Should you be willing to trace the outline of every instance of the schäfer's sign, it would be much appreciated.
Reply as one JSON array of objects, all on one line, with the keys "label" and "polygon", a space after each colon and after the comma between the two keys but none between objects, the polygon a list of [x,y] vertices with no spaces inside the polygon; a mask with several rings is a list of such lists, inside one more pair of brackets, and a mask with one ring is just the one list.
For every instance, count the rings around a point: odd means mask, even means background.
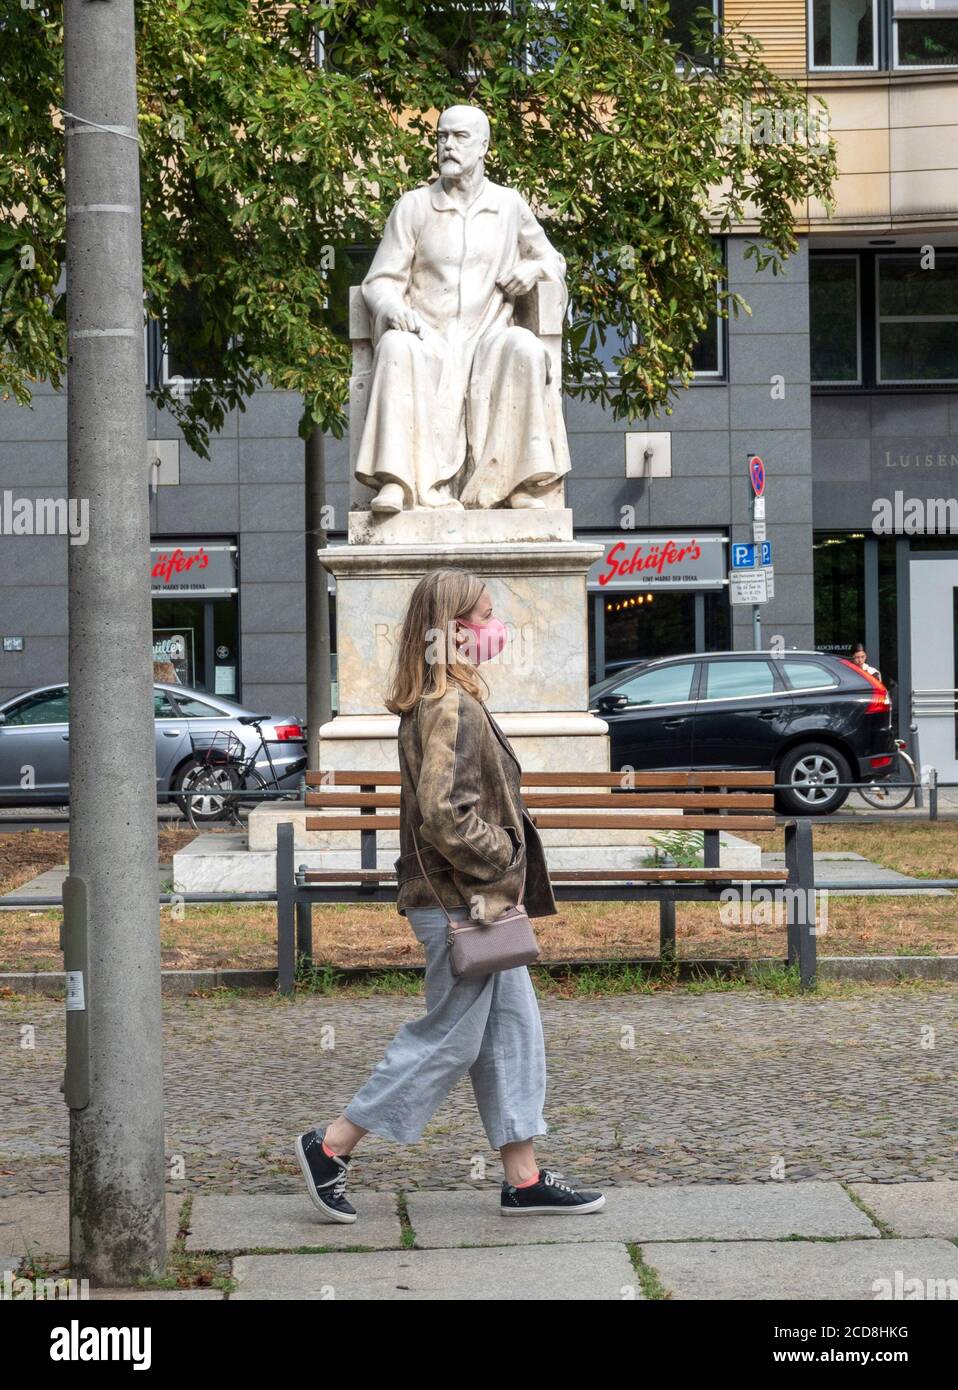
[{"label": "sch\u00e4fer's sign", "polygon": [[668,535],[605,538],[605,554],[589,568],[588,587],[592,590],[721,588],[726,580],[726,566],[724,554],[725,537],[712,535],[672,534]]}]

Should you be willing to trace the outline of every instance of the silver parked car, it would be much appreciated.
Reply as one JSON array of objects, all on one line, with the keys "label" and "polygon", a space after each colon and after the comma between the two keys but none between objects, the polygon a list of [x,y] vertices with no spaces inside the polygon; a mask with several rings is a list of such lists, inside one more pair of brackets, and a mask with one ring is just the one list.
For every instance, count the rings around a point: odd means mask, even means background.
[{"label": "silver parked car", "polygon": [[[217,745],[224,748],[230,734],[242,743],[241,755],[249,759],[258,753],[248,785],[272,785],[271,760],[278,788],[296,792],[307,763],[304,728],[298,717],[260,714],[226,698],[184,686],[154,682],[154,695],[157,793],[164,805],[170,799],[162,793],[176,793],[195,784],[204,759],[204,750],[218,734]],[[0,705],[0,806],[65,805],[69,800],[69,692],[66,683],[34,689]],[[224,799],[213,795],[193,804],[193,817],[196,821],[220,819],[224,811]],[[33,791],[26,796],[24,784],[27,768],[32,769]]]}]

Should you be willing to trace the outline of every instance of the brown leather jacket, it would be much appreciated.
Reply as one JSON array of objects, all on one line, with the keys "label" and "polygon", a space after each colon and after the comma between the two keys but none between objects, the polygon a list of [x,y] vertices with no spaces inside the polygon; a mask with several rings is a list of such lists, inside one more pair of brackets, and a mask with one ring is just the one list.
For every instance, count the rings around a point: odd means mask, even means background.
[{"label": "brown leather jacket", "polygon": [[423,699],[400,717],[398,744],[401,776],[399,857],[395,862],[398,884],[397,909],[403,915],[408,907],[438,907],[437,899],[422,873],[413,836],[415,830],[422,860],[436,893],[447,908],[466,906],[477,920],[489,921],[516,904],[525,863],[524,903],[530,918],[557,914],[540,837],[519,795],[521,767],[507,739],[484,704],[451,680],[445,693],[436,700]]}]

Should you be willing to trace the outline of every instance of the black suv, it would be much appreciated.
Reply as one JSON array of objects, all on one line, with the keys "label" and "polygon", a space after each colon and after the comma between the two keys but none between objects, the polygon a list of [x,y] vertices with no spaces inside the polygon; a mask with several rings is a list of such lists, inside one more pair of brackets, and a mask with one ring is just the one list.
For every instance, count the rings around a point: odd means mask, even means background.
[{"label": "black suv", "polygon": [[779,655],[759,652],[715,652],[647,661],[620,671],[590,688],[589,708],[609,724],[612,769],[775,770],[777,781],[789,785],[777,793],[777,804],[784,813],[825,814],[840,808],[849,794],[838,783],[879,780],[892,774],[896,766],[889,695],[884,685],[846,660],[822,653],[788,650]]}]

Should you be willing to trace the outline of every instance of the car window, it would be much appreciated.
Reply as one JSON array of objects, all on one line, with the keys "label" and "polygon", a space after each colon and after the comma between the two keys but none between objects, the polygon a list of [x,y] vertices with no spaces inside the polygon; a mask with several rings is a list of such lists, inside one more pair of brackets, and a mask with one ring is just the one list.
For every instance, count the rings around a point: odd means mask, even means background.
[{"label": "car window", "polygon": [[689,701],[694,669],[694,662],[680,665],[649,670],[618,686],[609,693],[626,696],[630,704],[641,705]]},{"label": "car window", "polygon": [[815,662],[786,659],[782,663],[786,677],[793,688],[800,689],[829,686],[834,687],[838,685],[837,679],[824,667]]},{"label": "car window", "polygon": [[773,673],[766,660],[749,660],[709,661],[706,665],[706,698],[717,699],[771,693],[775,690]]},{"label": "car window", "polygon": [[69,703],[68,690],[64,688],[55,691],[45,691],[26,698],[5,712],[7,725],[20,726],[67,723],[69,719]]},{"label": "car window", "polygon": [[154,690],[154,717],[157,719],[173,719],[181,717],[165,692]]},{"label": "car window", "polygon": [[177,694],[176,699],[182,715],[188,718],[214,718],[221,719],[225,718],[222,711],[198,699]]}]

